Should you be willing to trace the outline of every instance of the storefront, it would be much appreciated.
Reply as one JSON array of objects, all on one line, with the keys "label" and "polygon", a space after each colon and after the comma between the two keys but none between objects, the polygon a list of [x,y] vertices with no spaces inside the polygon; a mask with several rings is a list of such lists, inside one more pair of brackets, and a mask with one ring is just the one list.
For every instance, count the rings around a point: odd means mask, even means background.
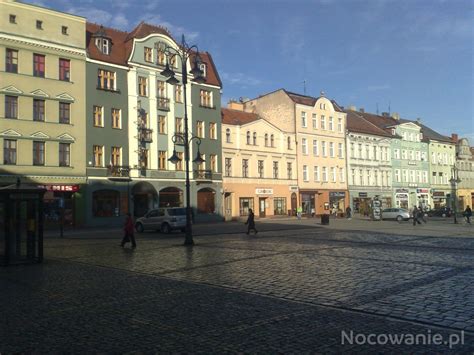
[{"label": "storefront", "polygon": [[380,201],[382,209],[392,207],[392,200],[391,191],[351,191],[351,206],[353,213],[359,213],[362,215],[369,216],[372,202],[376,197]]},{"label": "storefront", "polygon": [[433,204],[432,208],[434,209],[438,209],[442,207],[445,207],[447,203],[447,194],[448,196],[449,192],[447,192],[439,190],[432,190],[432,194]]},{"label": "storefront", "polygon": [[400,189],[395,189],[395,207],[407,209],[409,209],[409,189],[403,188],[398,188]]},{"label": "storefront", "polygon": [[303,215],[310,216],[312,215],[312,211],[315,211],[316,207],[316,196],[319,192],[312,190],[300,190],[300,206],[302,210]]},{"label": "storefront", "polygon": [[431,208],[430,199],[430,189],[428,188],[418,188],[417,187],[416,192],[417,207],[421,206],[423,210],[429,209]]},{"label": "storefront", "polygon": [[50,228],[54,226],[57,226],[62,223],[66,227],[73,227],[77,225],[77,220],[76,215],[78,207],[76,205],[76,200],[79,194],[80,185],[56,185],[47,184],[37,186],[46,189],[46,193],[44,195],[44,206],[45,228]]},{"label": "storefront", "polygon": [[336,214],[340,215],[345,213],[345,207],[346,209],[345,203],[346,193],[343,191],[332,191],[330,192],[329,193],[329,201],[331,212],[332,214]]}]

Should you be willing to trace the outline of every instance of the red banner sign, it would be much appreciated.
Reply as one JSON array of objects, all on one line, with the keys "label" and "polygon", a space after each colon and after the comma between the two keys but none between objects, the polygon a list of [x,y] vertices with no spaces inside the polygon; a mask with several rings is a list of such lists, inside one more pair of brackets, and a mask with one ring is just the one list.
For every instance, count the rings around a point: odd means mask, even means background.
[{"label": "red banner sign", "polygon": [[71,192],[75,192],[79,191],[79,185],[41,185],[38,187],[41,187],[47,190],[48,191],[52,191]]}]

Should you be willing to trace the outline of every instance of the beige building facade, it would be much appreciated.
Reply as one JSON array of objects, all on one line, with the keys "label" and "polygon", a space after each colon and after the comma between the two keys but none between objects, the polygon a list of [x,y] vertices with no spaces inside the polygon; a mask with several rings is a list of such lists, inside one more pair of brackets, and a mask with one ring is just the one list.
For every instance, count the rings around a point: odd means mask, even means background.
[{"label": "beige building facade", "polygon": [[15,182],[18,176],[23,182],[44,185],[48,190],[45,196],[47,220],[50,214],[56,214],[48,207],[58,205],[58,199],[62,199],[61,205],[65,205],[67,222],[74,223],[83,209],[81,205],[80,188],[86,182],[85,173],[86,164],[85,149],[85,71],[86,61],[85,38],[85,26],[86,22],[84,18],[14,1],[1,1],[0,6],[0,94],[0,158],[3,163],[0,175],[0,184],[7,185]]},{"label": "beige building facade", "polygon": [[323,92],[318,98],[292,93],[282,89],[245,102],[243,103],[245,111],[256,113],[275,126],[295,134],[289,141],[285,142],[288,149],[294,151],[297,157],[298,206],[304,215],[318,215],[330,213],[344,214],[349,200],[347,185],[345,134],[346,126],[346,113],[338,106],[336,102],[327,98]]},{"label": "beige building facade", "polygon": [[283,130],[254,113],[243,112],[243,105],[234,103],[229,106],[235,109],[222,108],[223,191],[224,195],[224,215],[226,220],[244,218],[248,215],[249,209],[252,209],[257,217],[261,218],[277,216],[287,216],[297,207],[297,162],[295,149],[289,148],[287,142],[294,142],[294,134]]}]

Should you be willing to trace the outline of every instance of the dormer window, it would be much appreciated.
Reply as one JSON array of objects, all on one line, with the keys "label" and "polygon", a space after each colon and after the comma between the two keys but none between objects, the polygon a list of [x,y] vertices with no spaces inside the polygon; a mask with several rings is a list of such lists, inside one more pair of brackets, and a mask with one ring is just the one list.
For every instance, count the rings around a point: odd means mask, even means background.
[{"label": "dormer window", "polygon": [[98,49],[104,54],[109,55],[110,51],[110,40],[106,38],[100,38],[100,37],[95,39],[95,43]]},{"label": "dormer window", "polygon": [[393,127],[392,129],[392,135],[395,135],[396,133],[396,131]]},{"label": "dormer window", "polygon": [[13,24],[16,24],[16,15],[10,14],[9,17],[9,22]]},{"label": "dormer window", "polygon": [[199,65],[199,69],[201,70],[203,74],[202,76],[205,77],[207,76],[207,67],[205,63],[200,63]]},{"label": "dormer window", "polygon": [[43,29],[43,21],[37,20],[36,23],[36,28],[39,29]]}]

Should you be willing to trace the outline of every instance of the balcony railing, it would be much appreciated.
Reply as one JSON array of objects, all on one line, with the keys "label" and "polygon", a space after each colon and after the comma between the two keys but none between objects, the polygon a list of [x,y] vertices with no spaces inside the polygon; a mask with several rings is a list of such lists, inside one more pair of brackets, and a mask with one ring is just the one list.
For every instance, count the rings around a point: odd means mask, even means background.
[{"label": "balcony railing", "polygon": [[169,111],[170,109],[170,100],[169,98],[161,97],[157,97],[157,109],[160,110],[165,111]]},{"label": "balcony railing", "polygon": [[194,179],[196,180],[207,181],[211,181],[212,179],[212,170],[194,170]]},{"label": "balcony railing", "polygon": [[108,165],[107,168],[107,176],[109,177],[124,178],[128,178],[130,175],[130,168],[131,167],[127,166]]},{"label": "balcony railing", "polygon": [[141,142],[150,143],[153,141],[152,136],[153,130],[148,128],[140,128],[139,138]]}]

